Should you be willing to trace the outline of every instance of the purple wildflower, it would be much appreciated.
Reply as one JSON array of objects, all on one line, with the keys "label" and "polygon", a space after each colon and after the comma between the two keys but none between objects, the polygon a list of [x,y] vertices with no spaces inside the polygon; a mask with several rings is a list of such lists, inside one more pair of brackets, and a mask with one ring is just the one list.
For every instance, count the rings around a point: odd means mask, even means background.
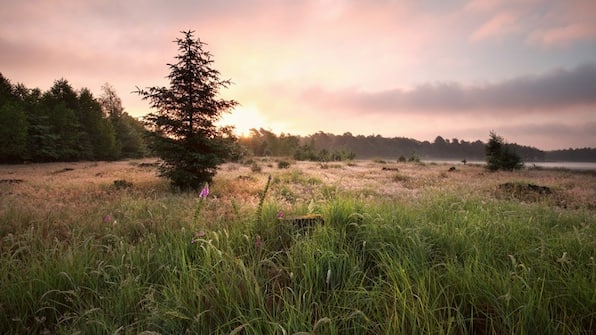
[{"label": "purple wildflower", "polygon": [[208,196],[209,192],[209,188],[208,184],[205,184],[204,188],[201,191],[199,195],[199,197],[204,199]]},{"label": "purple wildflower", "polygon": [[109,214],[105,216],[104,221],[107,223],[111,222],[111,217]]},{"label": "purple wildflower", "polygon": [[279,219],[283,218],[284,214],[282,210],[279,210],[277,214],[277,218]]}]

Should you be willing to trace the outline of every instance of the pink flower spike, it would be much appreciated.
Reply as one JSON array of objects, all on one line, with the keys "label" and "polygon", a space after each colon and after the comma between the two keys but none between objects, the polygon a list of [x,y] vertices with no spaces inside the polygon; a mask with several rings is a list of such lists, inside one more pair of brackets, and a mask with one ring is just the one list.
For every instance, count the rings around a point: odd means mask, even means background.
[{"label": "pink flower spike", "polygon": [[283,218],[284,214],[282,210],[279,210],[277,214],[277,218],[279,219]]},{"label": "pink flower spike", "polygon": [[110,215],[106,215],[104,219],[105,222],[107,223],[111,222],[111,217]]},{"label": "pink flower spike", "polygon": [[208,196],[209,192],[209,187],[207,183],[206,183],[204,187],[201,191],[199,195],[199,197],[204,199]]}]

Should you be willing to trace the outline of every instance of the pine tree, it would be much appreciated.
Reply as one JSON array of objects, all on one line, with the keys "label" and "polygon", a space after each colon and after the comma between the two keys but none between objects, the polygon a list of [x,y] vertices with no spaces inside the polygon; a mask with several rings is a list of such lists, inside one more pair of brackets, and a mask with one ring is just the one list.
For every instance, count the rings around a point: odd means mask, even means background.
[{"label": "pine tree", "polygon": [[183,31],[183,37],[175,41],[178,45],[179,53],[176,57],[177,63],[169,64],[170,72],[168,78],[170,82],[169,87],[151,87],[144,90],[137,88],[137,93],[150,102],[150,106],[158,111],[148,114],[145,118],[146,125],[149,130],[149,145],[151,150],[161,158],[160,175],[168,177],[174,186],[184,189],[196,189],[211,181],[216,172],[216,167],[225,160],[232,142],[229,129],[218,128],[215,124],[221,117],[222,113],[228,111],[237,105],[236,101],[217,98],[220,88],[226,88],[231,84],[230,80],[221,80],[219,72],[213,68],[212,55],[204,49],[206,44],[193,37],[194,31]]},{"label": "pine tree", "polygon": [[515,169],[519,169],[524,165],[520,157],[513,151],[509,145],[505,143],[504,139],[496,134],[495,132],[491,131],[489,140],[485,147],[487,165],[487,169],[491,171],[495,171],[500,169],[503,170],[511,171]]}]

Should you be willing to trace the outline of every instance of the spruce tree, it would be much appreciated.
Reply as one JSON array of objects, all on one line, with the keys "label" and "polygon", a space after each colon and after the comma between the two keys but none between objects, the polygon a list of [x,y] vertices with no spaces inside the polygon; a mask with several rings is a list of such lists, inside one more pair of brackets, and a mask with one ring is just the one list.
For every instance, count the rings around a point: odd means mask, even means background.
[{"label": "spruce tree", "polygon": [[194,31],[182,31],[183,37],[176,40],[179,51],[174,64],[168,64],[171,73],[167,76],[170,82],[169,87],[151,87],[144,89],[137,89],[137,93],[150,102],[150,106],[157,111],[147,115],[144,120],[148,130],[150,149],[161,158],[160,175],[169,178],[172,184],[182,189],[196,189],[211,181],[216,172],[217,166],[225,161],[231,142],[229,129],[219,128],[215,124],[221,117],[222,113],[228,111],[237,105],[237,101],[218,98],[219,89],[230,86],[230,80],[221,80],[219,72],[213,68],[212,56],[205,48],[206,44],[193,37]]},{"label": "spruce tree", "polygon": [[515,169],[519,169],[523,167],[523,163],[520,157],[511,148],[508,144],[506,144],[503,138],[499,136],[493,131],[491,131],[489,140],[485,147],[487,165],[487,169],[491,171],[503,170],[510,171]]}]

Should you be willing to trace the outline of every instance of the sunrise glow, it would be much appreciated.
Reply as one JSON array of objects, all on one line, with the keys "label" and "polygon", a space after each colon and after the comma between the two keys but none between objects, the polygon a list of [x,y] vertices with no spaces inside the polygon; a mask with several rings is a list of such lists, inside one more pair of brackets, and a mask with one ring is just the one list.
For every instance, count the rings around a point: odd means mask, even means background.
[{"label": "sunrise glow", "polygon": [[251,129],[268,128],[267,122],[263,116],[255,106],[238,106],[230,113],[224,114],[218,125],[229,125],[234,126],[236,135],[239,136],[248,136]]}]

